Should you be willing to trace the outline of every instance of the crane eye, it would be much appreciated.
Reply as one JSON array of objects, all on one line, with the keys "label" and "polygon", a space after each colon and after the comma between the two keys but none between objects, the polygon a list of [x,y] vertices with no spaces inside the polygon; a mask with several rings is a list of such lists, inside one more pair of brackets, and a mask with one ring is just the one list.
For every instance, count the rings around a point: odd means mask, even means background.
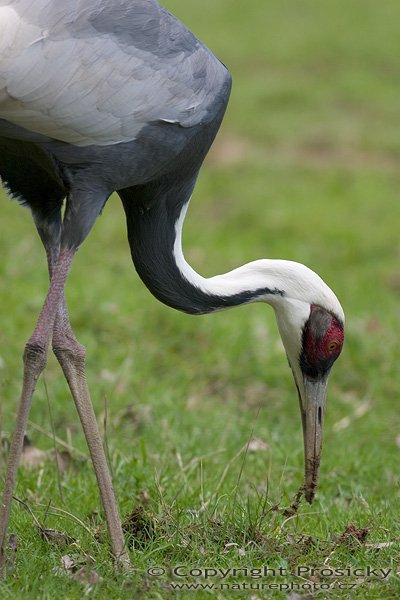
[{"label": "crane eye", "polygon": [[332,340],[328,343],[327,348],[330,353],[331,353],[335,352],[339,347],[339,342],[336,340]]}]

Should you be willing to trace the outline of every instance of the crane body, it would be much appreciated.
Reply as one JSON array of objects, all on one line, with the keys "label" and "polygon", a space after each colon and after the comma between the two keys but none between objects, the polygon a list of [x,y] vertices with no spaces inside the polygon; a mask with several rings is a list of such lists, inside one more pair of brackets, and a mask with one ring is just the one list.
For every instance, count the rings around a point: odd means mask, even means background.
[{"label": "crane body", "polygon": [[181,244],[183,222],[201,165],[221,124],[231,90],[231,77],[225,66],[190,31],[155,0],[57,0],[0,0],[0,177],[11,196],[29,208],[46,252],[51,284],[35,328],[25,347],[23,384],[19,410],[8,463],[0,517],[0,567],[4,562],[4,547],[12,495],[32,396],[51,344],[67,380],[81,420],[96,473],[114,554],[120,562],[128,562],[118,511],[85,376],[85,351],[72,332],[63,291],[75,253],[87,236],[112,192],[118,192],[125,210],[131,255],[137,272],[151,292],[166,305],[191,314],[203,314],[257,301],[272,305],[299,395],[305,445],[306,497],[311,502],[315,494],[321,452],[323,415],[327,378],[332,365],[340,353],[343,343],[344,313],[335,295],[319,276],[302,264],[281,260],[262,259],[208,279],[195,272],[185,260]]}]

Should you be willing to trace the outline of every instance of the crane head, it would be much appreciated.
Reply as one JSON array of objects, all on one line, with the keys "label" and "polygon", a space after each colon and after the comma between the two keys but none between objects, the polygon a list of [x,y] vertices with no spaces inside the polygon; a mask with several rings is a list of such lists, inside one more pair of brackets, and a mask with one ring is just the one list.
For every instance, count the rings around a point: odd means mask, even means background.
[{"label": "crane head", "polygon": [[[275,305],[275,310],[279,329],[298,392],[303,430],[305,463],[305,496],[309,504],[313,501],[317,485],[322,446],[322,437],[327,384],[329,374],[333,364],[341,353],[344,340],[344,314],[339,302],[328,286],[314,273],[308,270],[304,273],[309,285],[300,289],[296,286],[296,293],[292,290]],[[316,299],[310,302],[310,298]]]}]

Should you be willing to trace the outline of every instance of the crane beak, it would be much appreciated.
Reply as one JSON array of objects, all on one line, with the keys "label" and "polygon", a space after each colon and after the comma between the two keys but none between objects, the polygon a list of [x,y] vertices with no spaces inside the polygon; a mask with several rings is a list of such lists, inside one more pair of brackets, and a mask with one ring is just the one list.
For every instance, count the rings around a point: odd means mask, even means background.
[{"label": "crane beak", "polygon": [[303,393],[299,393],[302,421],[304,441],[305,465],[305,496],[307,501],[311,504],[314,498],[318,482],[319,469],[322,447],[322,439],[325,399],[326,401],[327,378],[313,380],[304,376],[303,379],[304,384],[303,389]]}]

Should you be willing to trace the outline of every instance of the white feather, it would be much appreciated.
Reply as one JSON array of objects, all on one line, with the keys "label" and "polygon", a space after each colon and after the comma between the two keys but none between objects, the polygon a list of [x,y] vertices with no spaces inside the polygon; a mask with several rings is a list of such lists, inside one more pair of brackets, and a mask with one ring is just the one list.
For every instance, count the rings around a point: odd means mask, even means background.
[{"label": "white feather", "polygon": [[229,272],[209,278],[205,278],[200,275],[186,262],[182,249],[182,228],[188,206],[188,202],[182,209],[180,216],[175,225],[176,236],[173,251],[176,264],[182,274],[188,281],[208,294],[225,296],[263,289],[280,290],[283,294],[266,294],[258,297],[256,301],[262,301],[272,305],[277,314],[279,324],[279,315],[285,314],[284,322],[290,327],[292,322],[296,321],[298,325],[299,336],[305,322],[309,316],[311,304],[318,305],[331,312],[344,322],[344,315],[342,307],[334,293],[316,273],[304,265],[293,261],[270,259],[262,259],[251,262]]},{"label": "white feather", "polygon": [[304,265],[299,263],[285,260],[263,259],[251,262],[229,272],[209,278],[205,278],[198,274],[185,260],[182,249],[182,229],[188,203],[183,208],[175,227],[176,236],[173,251],[175,262],[183,277],[206,294],[226,296],[265,289],[273,291],[278,290],[283,293],[266,293],[262,295],[256,295],[254,301],[269,303],[274,309],[280,334],[292,369],[299,386],[303,384],[299,363],[299,358],[302,347],[302,338],[304,327],[310,316],[311,305],[317,305],[332,313],[344,324],[344,312],[335,294],[316,273]]}]

